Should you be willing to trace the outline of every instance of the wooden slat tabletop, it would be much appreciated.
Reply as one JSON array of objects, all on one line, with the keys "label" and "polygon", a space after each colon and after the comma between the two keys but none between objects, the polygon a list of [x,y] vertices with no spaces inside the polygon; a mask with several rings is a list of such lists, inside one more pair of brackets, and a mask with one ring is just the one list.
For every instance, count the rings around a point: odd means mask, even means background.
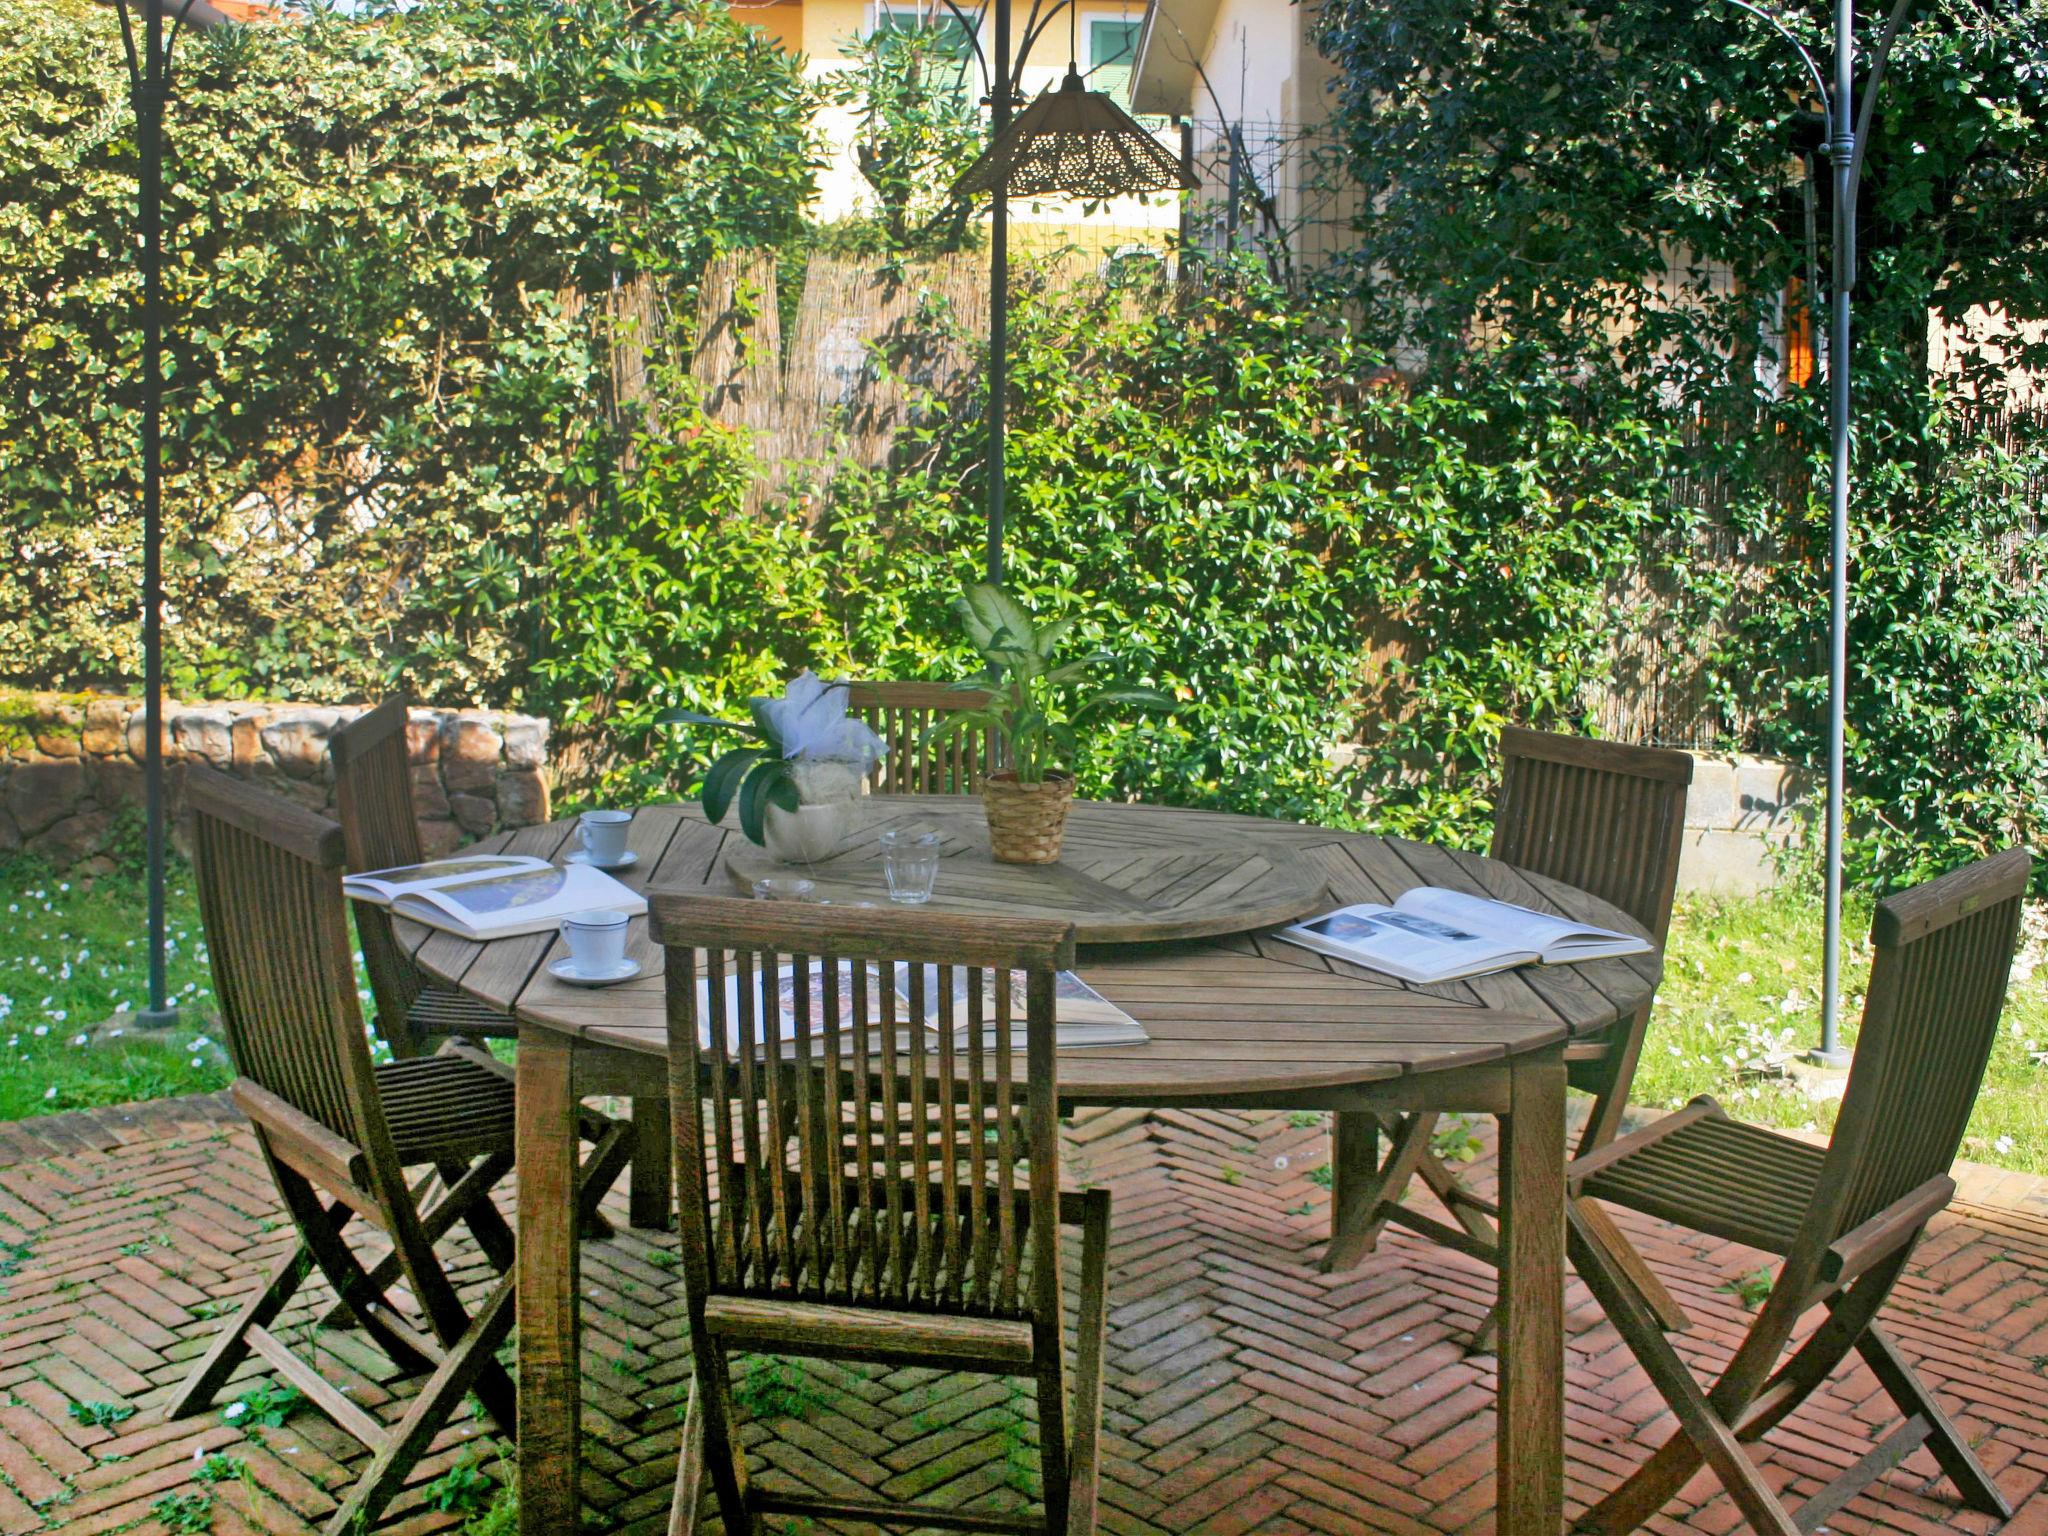
[{"label": "wooden slat tabletop", "polygon": [[[1661,972],[1658,955],[1518,971],[1433,986],[1411,986],[1280,941],[1268,930],[1197,940],[1084,948],[1078,970],[1089,983],[1141,1021],[1153,1038],[1143,1046],[1068,1051],[1058,1059],[1062,1096],[1077,1103],[1251,1097],[1342,1087],[1476,1065],[1603,1031],[1647,1001]],[[1587,894],[1482,857],[1408,841],[1207,812],[1097,806],[1088,811],[1100,826],[1123,810],[1147,846],[1178,835],[1195,847],[1224,840],[1241,849],[1269,842],[1276,857],[1306,867],[1326,889],[1317,912],[1361,900],[1387,900],[1425,883],[1489,895],[1640,934],[1632,919]],[[545,962],[562,954],[558,937],[545,934],[476,945],[405,923],[399,929],[425,971],[522,1020],[632,1052],[660,1055],[665,1049],[660,952],[640,919],[633,924],[628,951],[646,967],[640,979],[605,989],[570,988],[546,974]],[[619,877],[639,890],[731,892],[727,843],[758,853],[722,828],[706,825],[696,805],[645,807],[635,817],[629,842],[639,860]],[[488,838],[478,850],[527,852],[557,858],[574,848],[572,821]]]},{"label": "wooden slat tabletop", "polygon": [[[1261,821],[1140,805],[1077,802],[1071,807],[1061,860],[1048,866],[1001,863],[991,858],[984,811],[977,797],[927,794],[866,796],[836,850],[802,870],[823,900],[846,901],[887,898],[878,835],[893,828],[932,831],[940,837],[940,875],[929,910],[960,915],[1044,916],[1072,922],[1081,944],[1144,943],[1229,934],[1291,922],[1317,909],[1323,883],[1282,838],[1265,835]],[[725,866],[738,895],[750,894],[757,879],[788,873],[763,850],[735,841]]]}]

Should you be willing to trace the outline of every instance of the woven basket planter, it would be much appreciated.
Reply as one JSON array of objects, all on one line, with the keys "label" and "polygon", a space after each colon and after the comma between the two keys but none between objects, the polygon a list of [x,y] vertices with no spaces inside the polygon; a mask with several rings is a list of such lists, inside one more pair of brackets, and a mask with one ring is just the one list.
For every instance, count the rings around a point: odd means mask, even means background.
[{"label": "woven basket planter", "polygon": [[996,861],[1021,864],[1047,864],[1059,860],[1067,816],[1074,792],[1072,775],[1052,771],[1037,785],[1020,784],[1013,770],[990,775],[983,783],[982,793],[990,836],[991,855]]}]

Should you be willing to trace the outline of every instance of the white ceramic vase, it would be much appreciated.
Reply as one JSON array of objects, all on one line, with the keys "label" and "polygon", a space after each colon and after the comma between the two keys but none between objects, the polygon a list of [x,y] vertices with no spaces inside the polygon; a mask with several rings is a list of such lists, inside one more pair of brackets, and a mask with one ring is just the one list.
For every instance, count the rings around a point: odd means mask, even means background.
[{"label": "white ceramic vase", "polygon": [[772,804],[767,807],[763,820],[764,846],[770,857],[781,863],[795,865],[809,865],[828,857],[837,847],[848,828],[852,801],[839,801],[820,804],[800,804],[794,812]]},{"label": "white ceramic vase", "polygon": [[770,803],[763,818],[764,846],[771,857],[784,864],[810,865],[830,856],[851,829],[863,781],[864,763],[847,759],[802,757],[791,762],[791,776],[801,802],[793,812]]}]

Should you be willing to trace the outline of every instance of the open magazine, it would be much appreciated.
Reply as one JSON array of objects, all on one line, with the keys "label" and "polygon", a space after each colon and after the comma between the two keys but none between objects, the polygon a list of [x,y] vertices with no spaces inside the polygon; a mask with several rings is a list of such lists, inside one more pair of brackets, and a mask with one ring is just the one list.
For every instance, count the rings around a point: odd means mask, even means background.
[{"label": "open magazine", "polygon": [[436,889],[520,872],[549,869],[548,861],[527,855],[467,855],[429,861],[423,863],[344,876],[343,889],[349,897],[387,907],[401,894]]},{"label": "open magazine", "polygon": [[1437,983],[1500,971],[1528,963],[1565,964],[1650,952],[1652,945],[1633,936],[1491,899],[1435,887],[1420,887],[1403,893],[1392,906],[1361,902],[1280,930],[1279,937],[1302,946],[1412,983]]},{"label": "open magazine", "polygon": [[556,867],[540,861],[539,866],[401,891],[388,903],[392,913],[478,942],[552,930],[568,915],[608,908],[636,916],[647,911],[645,897],[601,871],[582,865]]},{"label": "open magazine", "polygon": [[[1149,1037],[1141,1024],[1069,971],[1057,975],[1055,1048],[1068,1049],[1145,1043]],[[827,996],[821,961],[813,959],[802,989],[793,966],[784,965],[778,973],[779,1017],[774,1025],[779,1041],[795,1039],[799,1021],[806,1019],[814,1042],[826,1028]],[[899,1023],[898,1044],[906,1049],[914,1011],[909,963],[899,961],[894,968],[890,1016]],[[851,1031],[856,1024],[851,961],[840,961],[835,1013],[828,1027],[839,1032]],[[968,971],[955,969],[951,1017],[955,1048],[968,1049],[971,1032],[967,1011]],[[944,1025],[942,989],[935,966],[925,966],[923,1029],[935,1038]],[[1011,1044],[1020,1053],[1026,1046],[1024,973],[1011,972]],[[723,982],[728,1050],[740,1046],[740,978],[729,973]],[[983,1047],[992,1048],[996,1041],[994,987],[992,974],[984,972]],[[884,1017],[878,971],[867,969],[866,1018],[872,1028]],[[701,1041],[708,1046],[712,1021],[709,978],[699,977],[697,1005]],[[757,1045],[763,1037],[759,1006],[755,1006],[752,1032]],[[807,996],[807,1007],[800,1005],[800,992]]]}]

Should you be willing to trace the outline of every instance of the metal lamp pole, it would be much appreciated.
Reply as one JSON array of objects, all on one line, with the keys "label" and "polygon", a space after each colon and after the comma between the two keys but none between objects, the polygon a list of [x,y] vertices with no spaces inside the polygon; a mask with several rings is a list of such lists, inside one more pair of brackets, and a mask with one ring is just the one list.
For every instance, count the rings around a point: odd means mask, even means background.
[{"label": "metal lamp pole", "polygon": [[162,228],[163,119],[171,88],[171,50],[184,23],[208,27],[226,19],[204,0],[182,0],[167,35],[160,0],[143,0],[143,30],[139,49],[125,2],[118,7],[139,140],[138,209],[139,261],[143,281],[142,346],[143,633],[145,680],[145,811],[147,842],[148,949],[148,1004],[135,1017],[142,1028],[162,1028],[176,1025],[180,1011],[167,993],[165,895],[166,836],[163,786],[161,428],[163,403]]},{"label": "metal lamp pole", "polygon": [[1851,1054],[1839,1040],[1841,935],[1843,883],[1842,858],[1846,786],[1845,774],[1851,403],[1851,301],[1855,275],[1857,137],[1853,126],[1853,0],[1840,0],[1836,8],[1834,35],[1835,86],[1829,110],[1829,146],[1834,195],[1829,372],[1831,456],[1830,684],[1828,702],[1828,774],[1826,795],[1822,1039],[1809,1058],[1821,1067],[1847,1067]]},{"label": "metal lamp pole", "polygon": [[[999,177],[991,199],[990,322],[986,550],[986,580],[998,585],[1003,577],[1006,480],[1007,313],[1008,307],[1008,176]],[[1010,122],[1012,87],[1010,0],[993,0],[993,88],[991,92],[991,145],[999,143]]]},{"label": "metal lamp pole", "polygon": [[1831,540],[1827,789],[1824,832],[1824,929],[1822,1039],[1808,1058],[1822,1066],[1846,1067],[1852,1057],[1839,1037],[1846,717],[1851,420],[1851,305],[1857,270],[1857,205],[1862,157],[1868,138],[1874,100],[1897,35],[1918,0],[1896,0],[1869,67],[1860,109],[1855,98],[1852,0],[1836,0],[1833,19],[1834,79],[1830,89],[1811,54],[1775,14],[1748,0],[1728,1],[1767,22],[1796,51],[1808,72],[1824,112],[1834,191],[1832,226],[1832,285],[1828,357],[1831,452]]}]

